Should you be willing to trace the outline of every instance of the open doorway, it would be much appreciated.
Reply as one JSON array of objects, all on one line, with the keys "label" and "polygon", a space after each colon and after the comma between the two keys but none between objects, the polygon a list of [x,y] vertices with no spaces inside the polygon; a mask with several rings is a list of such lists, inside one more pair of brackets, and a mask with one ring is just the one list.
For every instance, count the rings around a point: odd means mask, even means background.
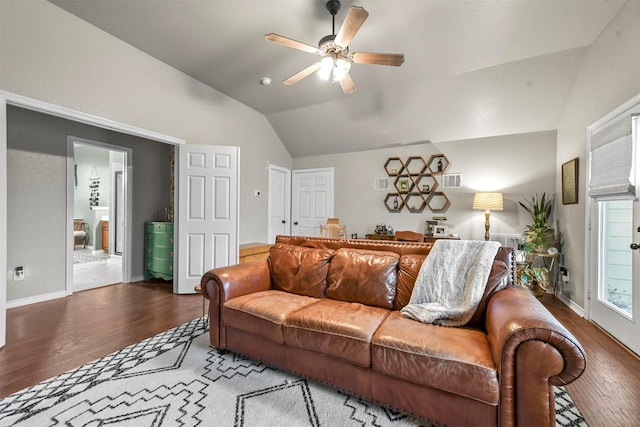
[{"label": "open doorway", "polygon": [[124,243],[126,224],[127,165],[128,149],[70,136],[68,142],[69,157],[74,164],[68,171],[68,179],[70,186],[69,195],[73,194],[68,207],[68,216],[74,225],[71,274],[72,281],[67,285],[68,291],[75,292],[125,281],[123,257],[127,256]]}]

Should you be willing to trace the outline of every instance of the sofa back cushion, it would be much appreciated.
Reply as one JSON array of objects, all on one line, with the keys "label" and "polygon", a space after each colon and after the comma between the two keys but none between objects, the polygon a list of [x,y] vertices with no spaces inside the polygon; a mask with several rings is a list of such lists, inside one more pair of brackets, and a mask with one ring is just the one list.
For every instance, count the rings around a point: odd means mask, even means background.
[{"label": "sofa back cushion", "polygon": [[509,275],[507,267],[505,263],[498,260],[494,260],[490,274],[486,284],[482,298],[474,314],[467,324],[467,326],[475,327],[481,329],[485,329],[486,309],[489,301],[495,293],[509,286]]},{"label": "sofa back cushion", "polygon": [[336,251],[329,249],[317,249],[281,244],[276,244],[270,248],[268,261],[272,280],[273,288],[279,290],[319,298],[323,297],[327,286],[327,276],[329,264]]},{"label": "sofa back cushion", "polygon": [[337,250],[330,264],[327,279],[326,297],[337,300],[362,303],[366,305],[392,309],[396,294],[397,270],[399,259],[399,255],[393,252],[375,251],[360,249],[342,248]]},{"label": "sofa back cushion", "polygon": [[414,285],[421,267],[427,255],[408,254],[400,257],[399,263],[396,295],[393,308],[398,311],[408,304],[413,290]]}]

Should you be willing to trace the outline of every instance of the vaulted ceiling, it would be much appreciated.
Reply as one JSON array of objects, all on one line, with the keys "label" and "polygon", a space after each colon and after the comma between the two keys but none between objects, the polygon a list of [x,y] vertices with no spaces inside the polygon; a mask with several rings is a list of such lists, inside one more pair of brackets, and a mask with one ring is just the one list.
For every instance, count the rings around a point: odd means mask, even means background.
[{"label": "vaulted ceiling", "polygon": [[[73,14],[265,115],[293,157],[349,152],[428,141],[439,142],[551,130],[555,130],[586,51],[623,4],[623,0],[376,0],[344,1],[336,17],[336,32],[351,5],[363,6],[370,15],[350,45],[350,51],[404,53],[406,60],[401,67],[354,64],[350,70],[357,89],[352,95],[345,95],[338,86],[311,76],[294,85],[285,87],[280,81],[319,60],[315,55],[267,42],[264,35],[272,32],[314,45],[331,31],[331,18],[324,0],[49,0]],[[272,78],[271,86],[260,85],[261,77]]]}]

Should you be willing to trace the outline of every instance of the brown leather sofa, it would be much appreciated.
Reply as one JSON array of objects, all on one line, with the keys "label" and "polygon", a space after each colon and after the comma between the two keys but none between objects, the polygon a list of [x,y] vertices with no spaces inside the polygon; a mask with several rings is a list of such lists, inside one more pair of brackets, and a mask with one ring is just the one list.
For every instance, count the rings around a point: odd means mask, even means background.
[{"label": "brown leather sofa", "polygon": [[201,286],[209,301],[210,341],[213,346],[232,351],[327,384],[432,422],[452,426],[555,426],[553,385],[563,385],[574,381],[585,369],[585,354],[577,340],[526,290],[514,285],[514,262],[511,248],[501,248],[496,256],[483,298],[471,321],[463,327],[445,327],[421,323],[401,316],[398,310],[408,303],[417,273],[432,244],[385,241],[349,240],[287,236],[278,236],[268,260],[210,270],[202,277]]}]

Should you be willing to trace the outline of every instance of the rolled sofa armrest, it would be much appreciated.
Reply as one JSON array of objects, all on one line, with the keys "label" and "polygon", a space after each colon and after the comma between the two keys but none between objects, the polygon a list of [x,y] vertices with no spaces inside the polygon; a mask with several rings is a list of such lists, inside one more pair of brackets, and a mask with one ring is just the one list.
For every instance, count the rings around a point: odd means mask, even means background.
[{"label": "rolled sofa armrest", "polygon": [[204,297],[210,300],[209,309],[210,341],[213,346],[220,348],[225,348],[225,338],[224,331],[221,325],[221,317],[222,305],[230,299],[239,296],[270,289],[271,285],[270,269],[267,260],[257,261],[213,269],[204,274],[201,279],[201,286]]},{"label": "rolled sofa armrest", "polygon": [[571,383],[583,373],[586,367],[586,354],[577,339],[557,321],[549,311],[526,289],[519,287],[512,287],[497,292],[490,300],[487,308],[486,325],[489,342],[498,372],[500,384],[500,426],[524,425],[555,426],[555,402],[553,385],[563,385]]}]

